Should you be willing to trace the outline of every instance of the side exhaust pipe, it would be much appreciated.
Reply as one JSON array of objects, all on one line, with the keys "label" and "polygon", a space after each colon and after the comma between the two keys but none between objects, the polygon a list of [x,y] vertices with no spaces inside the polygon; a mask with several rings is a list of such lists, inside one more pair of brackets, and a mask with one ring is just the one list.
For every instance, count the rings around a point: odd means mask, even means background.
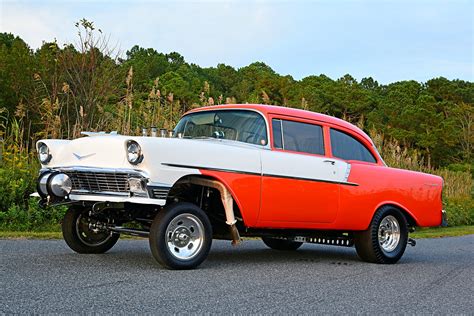
[{"label": "side exhaust pipe", "polygon": [[220,192],[221,200],[223,204],[225,210],[226,220],[226,224],[230,226],[229,229],[232,240],[232,245],[237,245],[241,243],[241,238],[236,225],[237,220],[235,218],[233,207],[233,197],[229,191],[221,182],[214,180],[199,178],[191,177],[188,181],[192,184],[200,185],[201,186],[215,188]]}]

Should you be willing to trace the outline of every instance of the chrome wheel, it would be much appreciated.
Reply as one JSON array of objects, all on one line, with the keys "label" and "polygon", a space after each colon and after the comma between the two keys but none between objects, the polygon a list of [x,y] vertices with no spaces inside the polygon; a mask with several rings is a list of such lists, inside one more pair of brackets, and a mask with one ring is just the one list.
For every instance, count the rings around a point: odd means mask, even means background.
[{"label": "chrome wheel", "polygon": [[177,215],[169,224],[166,230],[166,242],[169,252],[176,258],[182,260],[189,260],[195,257],[200,251],[203,245],[204,237],[204,226],[200,219],[195,215],[188,213]]},{"label": "chrome wheel", "polygon": [[400,230],[400,226],[398,221],[393,215],[389,215],[384,217],[380,223],[378,230],[378,241],[382,249],[386,252],[390,252],[394,251],[397,247],[400,241],[400,237],[401,235]]},{"label": "chrome wheel", "polygon": [[77,217],[76,224],[76,231],[77,235],[81,242],[85,245],[94,247],[95,246],[99,246],[104,244],[108,242],[113,235],[113,232],[109,232],[102,230],[97,229],[99,228],[90,228],[92,223],[91,224],[90,218],[86,217],[85,218],[82,214]]}]

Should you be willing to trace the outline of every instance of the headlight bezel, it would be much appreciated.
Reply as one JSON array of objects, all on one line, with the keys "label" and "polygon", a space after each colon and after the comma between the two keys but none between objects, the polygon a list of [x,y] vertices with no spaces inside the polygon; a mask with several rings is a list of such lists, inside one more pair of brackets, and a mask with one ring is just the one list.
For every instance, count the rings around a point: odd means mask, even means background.
[{"label": "headlight bezel", "polygon": [[51,161],[52,157],[49,147],[46,143],[42,142],[39,142],[37,148],[38,158],[41,164],[45,165],[49,163]]},{"label": "headlight bezel", "polygon": [[144,158],[141,147],[137,141],[133,140],[128,140],[125,147],[126,149],[126,153],[128,162],[133,165],[136,165],[142,162]]}]

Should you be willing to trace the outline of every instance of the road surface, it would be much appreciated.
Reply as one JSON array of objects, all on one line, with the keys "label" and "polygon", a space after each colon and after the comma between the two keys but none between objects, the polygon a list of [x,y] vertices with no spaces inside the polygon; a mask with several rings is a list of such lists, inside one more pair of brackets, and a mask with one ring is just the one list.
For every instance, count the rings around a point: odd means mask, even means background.
[{"label": "road surface", "polygon": [[296,252],[284,252],[267,249],[260,240],[247,240],[239,247],[233,248],[228,241],[214,241],[209,258],[196,271],[172,271],[161,268],[152,257],[146,240],[120,240],[112,250],[102,255],[80,255],[72,252],[62,240],[0,240],[0,313],[127,313],[258,313],[262,314],[315,313],[410,313],[472,314],[474,310],[474,235],[460,237],[418,240],[417,247],[409,247],[401,261],[395,265],[378,265],[360,262],[354,249],[331,246],[305,245]]}]

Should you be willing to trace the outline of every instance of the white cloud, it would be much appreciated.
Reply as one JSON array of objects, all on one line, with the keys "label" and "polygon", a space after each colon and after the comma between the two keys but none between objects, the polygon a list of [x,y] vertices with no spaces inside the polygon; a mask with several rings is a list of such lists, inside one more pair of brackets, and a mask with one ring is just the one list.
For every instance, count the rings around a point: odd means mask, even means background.
[{"label": "white cloud", "polygon": [[2,3],[0,15],[0,31],[12,33],[19,36],[31,46],[35,48],[40,46],[43,40],[52,40],[59,35],[57,29],[54,25],[55,16],[50,11],[42,10],[38,10],[33,12],[32,8],[26,5],[22,5],[13,3]]}]

